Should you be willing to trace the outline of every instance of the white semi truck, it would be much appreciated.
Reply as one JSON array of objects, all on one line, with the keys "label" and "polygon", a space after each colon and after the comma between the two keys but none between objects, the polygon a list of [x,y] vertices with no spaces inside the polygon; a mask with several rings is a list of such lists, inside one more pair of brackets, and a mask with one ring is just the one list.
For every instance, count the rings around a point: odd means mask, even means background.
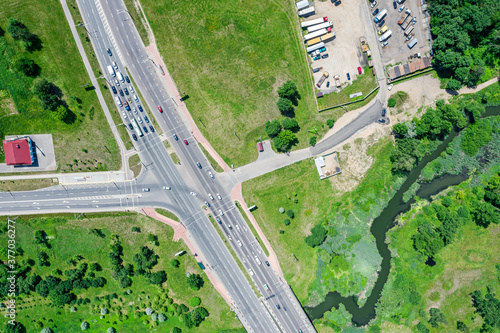
[{"label": "white semi truck", "polygon": [[112,66],[110,65],[107,66],[108,72],[112,77],[115,77],[115,75],[116,77],[115,72]]},{"label": "white semi truck", "polygon": [[388,10],[384,9],[375,17],[374,22],[377,23],[383,19],[386,15]]},{"label": "white semi truck", "polygon": [[324,18],[312,19],[314,20],[305,21],[301,23],[301,28],[303,28],[304,29],[309,27],[315,25],[328,21],[328,17],[322,17]]},{"label": "white semi truck", "polygon": [[392,35],[392,31],[390,30],[386,31],[379,39],[379,42],[382,42],[386,40]]},{"label": "white semi truck", "polygon": [[324,28],[328,28],[333,26],[333,22],[331,21],[327,22],[325,22],[320,24],[314,25],[310,27],[307,28],[308,33],[312,33],[313,32]]}]

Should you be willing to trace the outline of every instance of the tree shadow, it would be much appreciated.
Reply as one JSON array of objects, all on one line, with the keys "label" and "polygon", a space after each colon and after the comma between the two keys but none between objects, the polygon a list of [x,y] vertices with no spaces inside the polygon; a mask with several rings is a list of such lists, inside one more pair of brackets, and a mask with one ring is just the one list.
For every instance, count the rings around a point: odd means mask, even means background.
[{"label": "tree shadow", "polygon": [[36,51],[40,51],[43,47],[43,44],[41,40],[36,34],[32,34],[30,37],[30,40],[31,44],[27,49],[27,51],[31,53]]},{"label": "tree shadow", "polygon": [[30,77],[35,78],[39,76],[40,76],[42,68],[38,65],[39,64],[33,63],[33,65],[29,73],[26,74],[26,76]]},{"label": "tree shadow", "polygon": [[281,114],[286,117],[293,118],[295,118],[295,111],[292,107],[292,109],[288,111],[281,111]]},{"label": "tree shadow", "polygon": [[454,90],[449,89],[445,89],[447,93],[453,96],[455,96],[459,95],[459,92]]}]

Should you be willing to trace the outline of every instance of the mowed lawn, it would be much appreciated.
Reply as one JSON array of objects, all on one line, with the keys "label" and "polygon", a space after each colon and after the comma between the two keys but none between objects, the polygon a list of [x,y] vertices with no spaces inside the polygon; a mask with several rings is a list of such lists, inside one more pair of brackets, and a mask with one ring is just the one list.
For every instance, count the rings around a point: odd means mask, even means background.
[{"label": "mowed lawn", "polygon": [[[62,8],[58,0],[13,1],[0,0],[0,27],[5,30],[9,18],[13,17],[25,24],[31,33],[36,34],[41,41],[42,48],[29,53],[21,48],[19,42],[13,40],[8,33],[0,37],[2,56],[0,60],[0,89],[4,97],[0,106],[0,114],[6,115],[0,118],[0,136],[18,134],[28,134],[49,133],[53,135],[56,158],[60,171],[72,171],[68,165],[75,159],[79,160],[94,159],[103,164],[101,170],[119,169],[121,160],[117,145],[99,103],[95,92],[80,86],[90,83],[90,81],[64,15]],[[39,100],[29,91],[35,79],[10,70],[9,62],[20,57],[31,59],[36,62],[41,69],[40,78],[44,78],[54,83],[61,89],[64,99],[70,108],[77,116],[77,120],[72,124],[66,124],[54,118],[50,111],[41,110]],[[79,171],[78,168],[73,167],[73,171]],[[10,110],[4,110],[8,105]]]},{"label": "mowed lawn", "polygon": [[[299,35],[296,11],[292,2],[282,0],[274,1],[247,0],[243,1],[210,1],[204,0],[193,2],[167,0],[161,1],[146,0],[141,2],[154,32],[159,49],[180,91],[187,94],[186,104],[199,128],[226,162],[238,166],[251,162],[257,158],[256,142],[261,137],[267,139],[264,129],[265,122],[281,116],[276,106],[278,98],[277,89],[287,80],[295,81],[302,96],[295,113],[302,130],[298,133],[299,142],[296,148],[309,146],[308,130],[323,124],[329,116],[324,114],[318,115],[304,49]],[[317,129],[323,134],[327,128]]]}]

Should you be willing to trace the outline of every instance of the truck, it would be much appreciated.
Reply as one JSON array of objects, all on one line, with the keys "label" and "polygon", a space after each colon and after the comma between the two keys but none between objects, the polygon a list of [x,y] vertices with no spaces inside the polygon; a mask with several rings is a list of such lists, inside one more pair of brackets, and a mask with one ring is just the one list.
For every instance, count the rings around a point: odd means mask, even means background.
[{"label": "truck", "polygon": [[323,48],[325,44],[323,43],[325,42],[322,42],[318,43],[312,46],[306,48],[306,50],[308,53],[321,49],[319,48]]},{"label": "truck", "polygon": [[409,25],[410,26],[411,25],[411,21],[409,19],[407,22],[402,25],[401,26],[401,27],[403,31],[407,29]]},{"label": "truck", "polygon": [[299,11],[304,9],[308,7],[309,7],[309,3],[308,0],[303,0],[296,2],[297,9],[299,10]]},{"label": "truck", "polygon": [[315,14],[315,9],[314,7],[310,7],[308,8],[307,8],[298,12],[298,15],[302,17],[310,16]]},{"label": "truck", "polygon": [[336,36],[334,32],[328,32],[328,33],[320,37],[323,42],[335,37]]},{"label": "truck", "polygon": [[125,109],[125,110],[129,111],[131,110],[129,105],[127,101],[125,100],[123,101],[123,105]]},{"label": "truck", "polygon": [[304,35],[304,40],[307,41],[311,39],[319,37],[327,33],[327,29],[325,28],[322,29],[314,32]]},{"label": "truck", "polygon": [[379,42],[382,42],[389,38],[392,34],[392,32],[393,31],[389,30],[387,31],[379,38]]},{"label": "truck", "polygon": [[125,80],[122,74],[123,73],[117,72],[117,75],[120,80],[122,83],[126,81]]},{"label": "truck", "polygon": [[340,87],[339,88],[341,87],[340,79],[339,75],[335,75],[334,78],[335,83],[336,87]]},{"label": "truck", "polygon": [[324,16],[326,17],[311,20],[302,22],[300,27],[304,29],[309,27],[315,25],[328,21],[328,17]]},{"label": "truck", "polygon": [[388,10],[384,9],[375,17],[374,22],[376,23],[380,22],[386,15]]},{"label": "truck", "polygon": [[416,45],[418,41],[417,38],[413,38],[408,44],[409,49],[411,49]]},{"label": "truck", "polygon": [[387,25],[384,25],[378,32],[379,35],[381,35],[387,31],[388,29]]},{"label": "truck", "polygon": [[407,36],[413,31],[414,27],[415,26],[411,25],[404,31],[404,35]]},{"label": "truck", "polygon": [[107,66],[108,72],[112,77],[115,77],[115,75],[116,77],[115,72],[112,66],[110,65]]},{"label": "truck", "polygon": [[328,72],[325,71],[320,79],[316,85],[318,86],[316,87],[321,87],[321,86],[328,77],[329,76]]},{"label": "truck", "polygon": [[410,15],[410,12],[405,12],[402,16],[398,22],[399,25],[402,25],[407,20]]},{"label": "truck", "polygon": [[320,24],[314,25],[307,28],[308,33],[310,33],[324,28],[328,28],[333,26],[333,22],[331,21],[327,22],[324,22]]}]

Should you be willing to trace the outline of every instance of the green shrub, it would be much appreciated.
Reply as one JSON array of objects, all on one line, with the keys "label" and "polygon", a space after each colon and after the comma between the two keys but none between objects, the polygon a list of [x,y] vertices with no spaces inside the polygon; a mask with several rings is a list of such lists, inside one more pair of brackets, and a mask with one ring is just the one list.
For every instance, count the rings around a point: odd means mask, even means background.
[{"label": "green shrub", "polygon": [[294,217],[294,212],[291,210],[287,210],[286,213],[292,220]]},{"label": "green shrub", "polygon": [[391,97],[391,98],[388,99],[388,107],[393,107],[395,106],[397,101],[396,100],[396,99]]},{"label": "green shrub", "polygon": [[287,226],[291,224],[289,223],[291,223],[289,219],[285,219],[284,222],[284,224]]},{"label": "green shrub", "polygon": [[315,146],[317,142],[317,138],[315,137],[310,137],[309,142],[311,146]]},{"label": "green shrub", "polygon": [[326,121],[328,122],[326,122],[328,127],[331,128],[334,126],[335,120],[331,118]]}]

